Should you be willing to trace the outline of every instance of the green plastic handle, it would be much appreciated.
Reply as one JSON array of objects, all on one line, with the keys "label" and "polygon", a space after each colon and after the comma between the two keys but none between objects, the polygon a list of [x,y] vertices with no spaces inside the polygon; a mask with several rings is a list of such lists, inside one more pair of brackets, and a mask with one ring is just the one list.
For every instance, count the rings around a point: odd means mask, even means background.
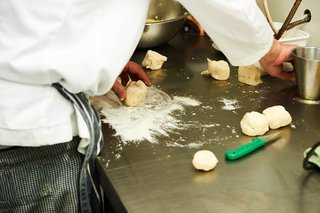
[{"label": "green plastic handle", "polygon": [[266,143],[266,141],[260,138],[253,138],[252,141],[246,144],[240,146],[234,150],[230,150],[225,152],[225,155],[228,160],[235,160],[240,158],[252,152],[260,147],[264,146]]}]

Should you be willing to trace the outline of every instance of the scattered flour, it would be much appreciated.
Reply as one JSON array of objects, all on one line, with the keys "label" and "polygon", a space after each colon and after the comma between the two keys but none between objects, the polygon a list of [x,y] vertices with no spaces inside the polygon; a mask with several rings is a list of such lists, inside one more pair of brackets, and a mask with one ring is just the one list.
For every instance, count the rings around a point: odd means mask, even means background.
[{"label": "scattered flour", "polygon": [[92,99],[93,105],[97,107],[104,118],[101,120],[104,122],[110,124],[115,131],[115,136],[119,136],[124,144],[131,142],[137,142],[146,140],[152,143],[158,143],[157,136],[166,136],[178,129],[183,129],[187,128],[187,124],[186,124],[177,118],[179,116],[174,116],[174,113],[178,114],[184,111],[184,106],[190,106],[194,107],[198,106],[202,103],[192,98],[175,96],[171,100],[171,97],[162,91],[153,87],[149,88],[145,104],[141,106],[133,107],[126,107],[120,102],[113,92],[110,92],[104,96],[96,97]]},{"label": "scattered flour", "polygon": [[[112,91],[103,96],[95,97],[91,99],[93,105],[99,110],[103,122],[109,124],[115,131],[114,135],[120,140],[113,153],[116,159],[120,158],[119,152],[121,153],[124,145],[131,143],[138,143],[143,141],[147,141],[151,143],[155,143],[163,142],[166,147],[171,147],[197,149],[212,143],[223,145],[223,141],[229,141],[231,138],[238,137],[236,129],[230,125],[224,126],[218,123],[213,123],[214,117],[212,110],[213,106],[200,106],[202,103],[195,99],[189,97],[173,96],[172,98],[166,93],[155,87],[148,88],[147,100],[143,105],[135,107],[128,107],[122,104]],[[223,98],[217,101],[224,103],[223,109],[228,110],[233,110],[239,107],[236,100],[230,100]],[[201,120],[199,121],[192,109],[187,109],[191,107],[200,107],[200,111],[198,111],[200,118],[204,114],[210,117],[211,122]],[[221,137],[221,132],[227,136]]]},{"label": "scattered flour", "polygon": [[182,144],[175,142],[174,143],[170,143],[165,146],[170,147],[176,147],[185,148],[189,148],[193,149],[196,148],[200,148],[205,144],[200,142],[196,143],[195,142],[187,144]]},{"label": "scattered flour", "polygon": [[227,110],[234,110],[242,107],[238,105],[238,101],[235,99],[230,99],[222,98],[217,101],[224,103],[223,104],[225,105],[222,108],[222,109]]},{"label": "scattered flour", "polygon": [[205,128],[209,128],[214,127],[222,125],[217,123],[213,123],[211,124],[203,124],[202,126]]},{"label": "scattered flour", "polygon": [[198,106],[202,103],[194,99],[192,99],[188,97],[184,97],[174,96],[173,98],[175,102],[177,102],[183,105],[190,106]]},{"label": "scattered flour", "polygon": [[203,109],[208,110],[212,110],[214,108],[211,106],[202,106]]}]

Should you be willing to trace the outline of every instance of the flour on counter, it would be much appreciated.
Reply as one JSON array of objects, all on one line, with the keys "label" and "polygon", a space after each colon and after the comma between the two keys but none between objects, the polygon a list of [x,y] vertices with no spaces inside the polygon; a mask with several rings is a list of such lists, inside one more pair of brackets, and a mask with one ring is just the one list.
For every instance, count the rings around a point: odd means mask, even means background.
[{"label": "flour on counter", "polygon": [[225,105],[222,108],[222,109],[227,110],[234,110],[242,107],[238,105],[238,101],[235,99],[230,99],[222,98],[217,101],[224,103],[223,104]]},{"label": "flour on counter", "polygon": [[176,147],[185,148],[189,148],[193,149],[196,148],[200,148],[205,144],[201,142],[196,143],[194,142],[187,144],[181,144],[177,142],[173,142],[175,143],[169,143],[165,146],[170,147]]},{"label": "flour on counter", "polygon": [[102,121],[111,125],[115,132],[115,136],[119,136],[124,144],[131,142],[138,142],[146,140],[152,143],[158,143],[157,138],[159,136],[169,136],[169,133],[175,132],[177,130],[187,128],[188,125],[178,119],[178,115],[184,113],[184,107],[188,106],[195,107],[200,105],[200,102],[192,98],[175,96],[172,98],[162,91],[154,87],[148,88],[148,94],[144,105],[135,107],[126,107],[120,102],[113,92],[109,92],[105,96],[95,97],[92,100],[93,105],[98,108],[103,117]]}]

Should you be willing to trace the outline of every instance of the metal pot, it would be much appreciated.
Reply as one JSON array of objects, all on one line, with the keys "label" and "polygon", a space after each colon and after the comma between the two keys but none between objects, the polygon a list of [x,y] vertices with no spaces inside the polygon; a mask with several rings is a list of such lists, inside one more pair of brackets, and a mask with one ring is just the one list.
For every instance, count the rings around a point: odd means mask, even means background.
[{"label": "metal pot", "polygon": [[298,88],[299,96],[304,99],[314,101],[320,101],[320,47],[298,47],[292,50],[294,62],[293,64],[296,76],[296,80]]},{"label": "metal pot", "polygon": [[144,31],[138,45],[138,48],[149,48],[153,47],[158,46],[167,42],[175,36],[182,28],[187,15],[187,11],[185,9],[180,3],[175,0],[151,0],[150,3],[147,19],[153,19],[155,22],[146,22],[145,26]]}]

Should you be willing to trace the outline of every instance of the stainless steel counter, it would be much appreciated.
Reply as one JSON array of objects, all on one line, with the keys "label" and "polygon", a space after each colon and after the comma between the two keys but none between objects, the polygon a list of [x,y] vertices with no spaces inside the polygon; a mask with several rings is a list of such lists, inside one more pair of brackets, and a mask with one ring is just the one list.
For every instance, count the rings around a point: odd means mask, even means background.
[{"label": "stainless steel counter", "polygon": [[[168,60],[164,65],[166,75],[164,79],[160,78],[153,79],[154,83],[171,96],[175,95],[193,97],[203,103],[198,107],[186,108],[184,117],[194,120],[196,124],[185,130],[179,130],[171,137],[161,137],[158,145],[147,142],[122,144],[119,150],[119,140],[111,135],[114,131],[104,123],[103,128],[105,139],[105,145],[97,161],[100,180],[108,199],[115,210],[119,212],[252,212],[319,212],[320,190],[320,172],[304,171],[302,167],[304,150],[317,142],[320,138],[320,105],[306,105],[295,100],[296,88],[289,83],[267,76],[263,77],[264,84],[254,87],[239,83],[237,79],[237,67],[231,67],[231,78],[227,81],[218,81],[201,76],[200,72],[207,68],[207,58],[216,60],[225,58],[221,53],[213,49],[208,38],[186,35],[178,35],[168,44],[154,50],[167,56]],[[283,105],[291,114],[293,118],[292,124],[280,129],[283,136],[281,140],[259,150],[237,161],[226,161],[224,155],[226,150],[235,148],[241,144],[248,142],[252,139],[243,135],[240,128],[240,121],[245,113],[251,111],[261,111],[265,108],[279,104]],[[213,171],[203,172],[195,170],[191,163],[194,153],[200,149],[208,149],[215,153],[219,161],[218,165]],[[179,134],[184,136],[188,141],[179,141],[180,144],[196,141],[203,141],[203,146],[199,148],[183,147],[168,147],[164,141],[175,140]],[[220,98],[237,99],[240,108],[232,110],[224,110]],[[137,50],[132,59],[140,64],[147,50]],[[220,123],[208,132],[200,126],[204,123]]]}]

